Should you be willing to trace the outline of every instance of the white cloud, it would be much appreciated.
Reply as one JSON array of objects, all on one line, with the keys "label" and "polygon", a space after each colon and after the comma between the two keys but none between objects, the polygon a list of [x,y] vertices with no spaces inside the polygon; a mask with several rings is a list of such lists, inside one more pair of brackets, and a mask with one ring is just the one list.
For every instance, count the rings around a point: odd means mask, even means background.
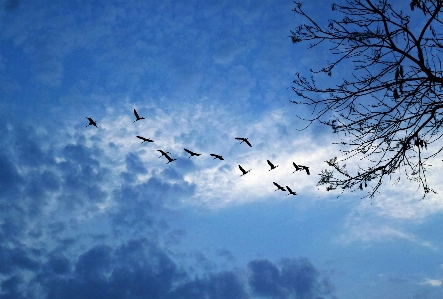
[{"label": "white cloud", "polygon": [[336,241],[341,243],[348,244],[354,242],[362,242],[366,244],[370,244],[374,242],[383,242],[390,241],[405,240],[427,248],[434,251],[440,249],[437,245],[423,238],[419,235],[408,230],[408,222],[412,221],[409,219],[398,219],[387,216],[381,216],[378,208],[370,205],[366,205],[366,209],[363,209],[361,204],[356,204],[356,206],[347,217],[344,227],[344,231],[340,236],[336,238]]},{"label": "white cloud", "polygon": [[[111,152],[117,168],[124,167],[124,160],[127,153],[132,152],[138,153],[149,170],[149,174],[139,178],[146,179],[152,174],[160,172],[168,167],[176,169],[176,162],[166,165],[164,159],[159,159],[156,149],[163,149],[171,152],[173,157],[179,157],[186,160],[188,156],[183,150],[185,147],[203,155],[188,160],[193,162],[195,167],[184,174],[184,179],[188,182],[196,185],[196,195],[186,200],[185,204],[218,208],[232,204],[240,204],[251,201],[281,198],[286,199],[298,199],[306,197],[326,199],[340,195],[340,190],[327,193],[324,186],[317,187],[318,173],[327,167],[324,161],[338,152],[338,146],[332,144],[334,136],[324,135],[320,138],[307,131],[298,132],[292,129],[298,125],[290,110],[277,109],[260,116],[240,115],[216,105],[210,105],[208,100],[204,104],[193,104],[184,102],[180,105],[173,104],[169,99],[155,100],[146,97],[143,102],[152,104],[131,104],[129,99],[124,100],[123,104],[108,109],[99,124],[100,131],[90,130],[89,134],[102,136],[103,148]],[[424,220],[428,215],[443,212],[443,202],[436,196],[430,196],[421,201],[411,195],[410,182],[394,186],[388,180],[382,188],[382,194],[371,200],[367,199],[359,200],[350,218],[358,216],[359,222],[348,221],[349,228],[356,224],[359,228],[366,218],[372,222],[373,218],[407,220]],[[354,239],[366,240],[387,238],[418,239],[395,228],[394,230],[388,222],[385,227],[372,230],[367,226],[361,232],[355,231],[351,233]],[[289,186],[299,195],[285,197],[286,193],[274,191],[273,181],[285,186]],[[298,164],[310,166],[311,175],[307,176],[304,172],[293,173],[292,161]],[[134,108],[147,119],[133,124],[132,112]],[[141,145],[136,135],[154,139],[155,143]],[[252,149],[233,138],[248,137],[252,144]],[[252,171],[240,178],[239,164]],[[268,172],[267,158],[280,167]],[[209,153],[221,154],[225,161],[213,160]],[[113,142],[117,148],[109,148],[108,142]],[[436,173],[429,178],[435,179]],[[359,197],[357,192],[352,196]]]},{"label": "white cloud", "polygon": [[411,241],[417,241],[415,236],[390,227],[386,225],[381,225],[366,223],[356,224],[349,225],[349,234],[341,236],[341,240],[347,243],[355,241],[361,241],[365,242],[374,241],[382,241],[396,239],[403,239]]},{"label": "white cloud", "polygon": [[[86,130],[87,144],[99,141],[107,156],[112,157],[112,168],[120,171],[125,168],[125,156],[131,152],[138,154],[149,172],[138,179],[145,180],[154,174],[169,168],[178,170],[178,161],[166,165],[166,160],[159,157],[158,149],[168,150],[173,158],[179,158],[179,163],[191,161],[196,166],[183,172],[184,180],[196,186],[196,195],[185,200],[185,204],[217,208],[232,204],[240,204],[251,201],[273,199],[299,199],[318,192],[316,185],[318,179],[317,172],[323,165],[323,161],[328,157],[331,148],[320,147],[316,141],[311,139],[304,133],[300,133],[301,138],[295,138],[294,133],[289,130],[294,120],[288,117],[287,112],[276,110],[258,118],[250,124],[225,110],[216,106],[191,105],[185,103],[180,107],[176,106],[161,108],[157,104],[137,105],[127,103],[107,110],[105,116],[97,121],[100,130]],[[286,192],[276,192],[273,180],[284,186],[289,185],[299,195],[286,197]],[[293,161],[299,164],[310,166],[312,175],[308,176],[305,172],[294,173]],[[133,123],[134,117],[132,112],[134,108],[147,119]],[[185,147],[203,155],[189,159],[184,151]],[[240,143],[235,137],[248,137],[252,144],[252,148]],[[141,144],[136,135],[151,138],[156,142]],[[253,169],[247,175],[240,177],[241,172],[238,168],[238,163],[247,169]],[[267,159],[280,166],[270,172]],[[221,154],[225,161],[214,160],[210,153]],[[116,146],[110,147],[111,142]]]},{"label": "white cloud", "polygon": [[439,287],[443,285],[443,284],[442,280],[434,279],[428,279],[430,278],[427,279],[423,282],[420,284],[424,285],[428,285],[434,287]]}]

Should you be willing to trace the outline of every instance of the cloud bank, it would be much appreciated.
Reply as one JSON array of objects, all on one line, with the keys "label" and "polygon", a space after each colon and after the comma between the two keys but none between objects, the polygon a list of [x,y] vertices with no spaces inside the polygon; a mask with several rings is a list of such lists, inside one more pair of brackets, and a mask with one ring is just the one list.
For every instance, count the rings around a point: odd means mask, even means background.
[{"label": "cloud bank", "polygon": [[[327,277],[323,276],[307,259],[289,259],[275,264],[268,260],[251,260],[246,268],[221,271],[200,269],[198,274],[193,274],[180,260],[180,254],[176,247],[167,245],[167,236],[176,233],[168,227],[167,219],[173,205],[195,194],[196,186],[184,180],[183,174],[193,168],[184,164],[176,169],[160,170],[141,167],[143,155],[137,151],[130,151],[121,157],[112,156],[113,146],[108,149],[97,145],[103,143],[102,137],[82,133],[70,135],[58,140],[57,132],[48,133],[45,129],[2,121],[0,126],[5,135],[1,142],[0,169],[0,289],[3,298],[199,298],[252,298],[256,295],[266,298],[290,298],[295,294],[300,298],[333,298],[333,290]],[[268,281],[267,272],[273,273],[272,280]],[[181,236],[177,233],[178,243]]]}]

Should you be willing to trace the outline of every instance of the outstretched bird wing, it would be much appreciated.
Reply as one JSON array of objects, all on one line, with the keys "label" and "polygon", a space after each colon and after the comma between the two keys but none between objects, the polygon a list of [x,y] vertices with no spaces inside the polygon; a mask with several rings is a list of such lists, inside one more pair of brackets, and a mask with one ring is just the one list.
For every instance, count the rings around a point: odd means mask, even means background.
[{"label": "outstretched bird wing", "polygon": [[267,160],[267,163],[271,166],[269,167],[274,168],[274,165],[269,161],[271,160]]},{"label": "outstretched bird wing", "polygon": [[141,136],[135,136],[140,139],[141,139],[145,142],[154,142],[154,141],[148,138],[145,138]]},{"label": "outstretched bird wing", "polygon": [[293,192],[289,186],[286,186],[286,187],[290,194],[291,193],[292,195]]},{"label": "outstretched bird wing", "polygon": [[137,119],[139,119],[139,116],[135,108],[134,110],[134,114]]},{"label": "outstretched bird wing", "polygon": [[310,175],[309,167],[304,167],[307,174],[308,175]]},{"label": "outstretched bird wing", "polygon": [[89,125],[87,126],[92,125],[93,125],[97,127],[96,123],[92,118],[88,117],[86,117],[89,121]]},{"label": "outstretched bird wing", "polygon": [[247,138],[238,137],[234,139],[241,140],[243,140],[241,141],[246,143],[251,147],[252,147],[251,143],[247,140]]},{"label": "outstretched bird wing", "polygon": [[275,182],[273,182],[273,183],[278,189],[283,190],[285,189],[277,183]]},{"label": "outstretched bird wing", "polygon": [[241,165],[238,165],[240,170],[244,173],[246,173],[246,172]]},{"label": "outstretched bird wing", "polygon": [[192,155],[193,153],[193,152],[185,148],[184,149],[185,151]]}]

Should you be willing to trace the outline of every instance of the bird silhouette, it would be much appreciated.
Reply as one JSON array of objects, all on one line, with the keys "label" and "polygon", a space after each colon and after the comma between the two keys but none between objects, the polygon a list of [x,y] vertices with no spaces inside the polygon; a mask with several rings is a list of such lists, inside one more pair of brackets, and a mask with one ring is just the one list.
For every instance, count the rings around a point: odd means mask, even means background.
[{"label": "bird silhouette", "polygon": [[220,160],[224,160],[222,156],[215,154],[211,154],[209,155],[214,157],[214,159],[218,158]]},{"label": "bird silhouette", "polygon": [[162,153],[162,154],[159,158],[163,156],[165,156],[167,158],[168,162],[165,164],[167,164],[173,161],[174,161],[178,159],[172,159],[168,154],[168,153],[171,154],[168,152],[166,152],[162,150],[156,150],[158,151]]},{"label": "bird silhouette", "polygon": [[253,146],[251,144],[248,140],[248,138],[241,138],[239,137],[234,139],[241,140],[243,141],[240,143],[240,144],[244,142],[250,146],[251,147]]},{"label": "bird silhouette", "polygon": [[298,166],[306,171],[307,175],[310,175],[309,167],[301,165],[298,165]]},{"label": "bird silhouette", "polygon": [[298,171],[302,169],[296,164],[295,163],[294,161],[293,163],[294,167],[295,167],[295,171],[292,173],[296,173],[294,172],[296,171]]},{"label": "bird silhouette", "polygon": [[272,168],[268,171],[270,171],[278,167],[280,165],[274,166],[273,163],[270,162],[270,160],[267,160],[267,162],[270,166]]},{"label": "bird silhouette", "polygon": [[278,183],[274,182],[272,183],[279,189],[274,190],[276,191],[281,190],[282,191],[286,191],[284,187],[280,186]]},{"label": "bird silhouette", "polygon": [[87,117],[85,117],[89,120],[89,124],[85,127],[92,125],[98,128],[95,121],[91,118]]},{"label": "bird silhouette", "polygon": [[148,142],[154,142],[154,141],[148,138],[145,138],[141,136],[135,136],[138,138],[144,141],[141,143]]},{"label": "bird silhouette", "polygon": [[245,171],[243,167],[240,165],[238,165],[240,170],[241,170],[243,174],[239,176],[242,176],[246,174],[252,170],[253,169],[251,169],[247,171]]},{"label": "bird silhouette", "polygon": [[159,156],[159,158],[163,156],[164,155],[170,154],[170,152],[166,152],[162,150],[156,150],[158,151],[163,155]]},{"label": "bird silhouette", "polygon": [[183,149],[190,154],[189,158],[191,158],[193,156],[200,156],[201,154],[196,153],[189,150],[185,148]]},{"label": "bird silhouette", "polygon": [[146,119],[144,117],[140,117],[137,112],[135,108],[134,110],[134,114],[136,118],[137,119],[133,122],[135,122],[139,120]]},{"label": "bird silhouette", "polygon": [[287,191],[290,193],[285,196],[292,195],[297,195],[295,191],[294,193],[289,186],[286,186],[287,190]]},{"label": "bird silhouette", "polygon": [[308,176],[309,175],[310,175],[309,167],[301,165],[294,164],[296,163],[294,161],[293,164],[296,170],[292,172],[294,173],[296,171],[300,171],[305,170]]}]

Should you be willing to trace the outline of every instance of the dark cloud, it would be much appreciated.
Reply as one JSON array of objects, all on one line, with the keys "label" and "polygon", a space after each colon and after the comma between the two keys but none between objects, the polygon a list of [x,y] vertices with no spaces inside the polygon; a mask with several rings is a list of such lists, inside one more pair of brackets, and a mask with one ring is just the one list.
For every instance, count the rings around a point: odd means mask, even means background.
[{"label": "dark cloud", "polygon": [[147,173],[147,171],[143,164],[143,162],[138,155],[137,155],[133,153],[128,153],[126,156],[126,167],[128,172],[136,174],[143,174]]},{"label": "dark cloud", "polygon": [[179,173],[178,173],[176,169],[172,168],[165,168],[161,173],[161,175],[168,179],[176,180],[183,179],[183,176]]},{"label": "dark cloud", "polygon": [[[161,250],[153,244],[145,240],[131,240],[115,249],[105,245],[97,246],[80,255],[75,265],[75,270],[61,275],[57,275],[51,271],[53,265],[44,267],[45,271],[38,276],[34,282],[42,287],[47,294],[45,298],[92,298],[96,299],[105,298],[168,298],[174,283],[185,277],[184,273],[179,271],[175,263]],[[67,264],[64,260],[59,258],[55,264]],[[63,266],[64,271],[68,268]]]},{"label": "dark cloud", "polygon": [[[266,260],[251,261],[248,266],[249,271],[239,270],[217,272],[218,265],[200,253],[192,264],[180,265],[182,253],[177,254],[168,248],[180,241],[187,231],[171,229],[164,217],[181,199],[194,195],[196,186],[183,181],[183,173],[194,167],[192,160],[183,158],[183,162],[154,174],[145,181],[140,181],[136,174],[147,174],[138,155],[130,153],[125,156],[126,170],[122,172],[106,167],[104,161],[112,160],[100,149],[93,145],[86,146],[86,138],[81,134],[70,144],[61,144],[44,134],[39,134],[33,129],[26,130],[9,126],[0,144],[0,148],[5,150],[0,154],[0,288],[1,298],[92,299],[151,298],[174,299],[200,298],[217,299],[246,299],[256,295],[267,298],[291,298],[304,299],[317,298],[331,294],[331,289],[326,287],[328,280],[321,278],[317,270],[305,259],[285,261],[278,265]],[[234,260],[232,253],[225,249],[218,254],[230,261]],[[99,211],[98,205],[110,202],[106,212]]]},{"label": "dark cloud", "polygon": [[9,157],[3,154],[0,154],[0,196],[5,196],[8,194],[16,193],[18,187],[22,179],[17,170],[16,166],[12,163],[10,161]]},{"label": "dark cloud", "polygon": [[163,180],[158,177],[154,176],[145,181],[136,184],[126,181],[126,184],[121,184],[120,188],[114,190],[112,194],[113,200],[116,204],[115,208],[112,213],[112,220],[115,225],[122,229],[133,229],[137,230],[147,226],[152,226],[160,212],[167,212],[166,206],[177,203],[182,197],[191,196],[195,191],[195,186],[183,181],[174,183]]},{"label": "dark cloud", "polygon": [[178,171],[179,171],[183,174],[189,173],[190,172],[196,169],[196,166],[194,162],[187,156],[183,156],[181,157],[176,162],[175,160],[177,167]]},{"label": "dark cloud", "polygon": [[22,248],[8,248],[5,246],[0,246],[0,273],[5,274],[11,274],[15,269],[36,270],[38,267],[38,262],[31,258],[26,250]]},{"label": "dark cloud", "polygon": [[11,277],[7,279],[5,279],[0,285],[2,293],[1,299],[14,299],[25,298],[22,294],[20,290],[20,285],[23,281],[20,277],[14,276]]},{"label": "dark cloud", "polygon": [[46,133],[38,133],[33,126],[18,125],[14,127],[13,132],[14,134],[11,139],[12,146],[14,150],[14,155],[16,158],[17,164],[22,166],[29,167],[36,167],[44,165],[53,165],[55,162],[53,158],[54,153],[50,149],[42,150],[43,141],[50,136]]},{"label": "dark cloud", "polygon": [[253,294],[267,298],[285,298],[312,299],[325,298],[322,296],[332,296],[333,290],[332,285],[327,278],[321,277],[318,272],[310,262],[304,258],[299,259],[283,259],[280,267],[273,263],[267,260],[258,260],[252,261],[247,265],[250,271],[249,282]]},{"label": "dark cloud", "polygon": [[271,262],[267,260],[256,260],[250,262],[248,266],[251,272],[251,274],[248,281],[254,295],[255,294],[263,297],[276,298],[283,298],[283,290],[281,289],[280,276],[280,272],[277,266]]},{"label": "dark cloud", "polygon": [[[81,144],[74,144],[60,145],[60,140],[56,140],[44,130],[37,130],[24,122],[20,124],[0,120],[0,127],[3,133],[0,145],[0,246],[6,244],[6,248],[21,248],[24,239],[31,243],[41,241],[44,237],[49,241],[65,231],[67,224],[90,211],[97,210],[97,203],[103,202],[108,195],[103,186],[103,182],[107,179],[110,171],[99,163],[101,151],[93,147],[87,147]],[[58,163],[56,157],[62,160]]]},{"label": "dark cloud", "polygon": [[196,298],[221,299],[235,298],[242,299],[250,298],[246,292],[245,287],[239,277],[233,272],[226,272],[228,271],[210,275],[208,277],[200,279],[198,278],[184,283],[171,293],[170,299],[192,299]]},{"label": "dark cloud", "polygon": [[221,257],[223,257],[228,261],[233,262],[235,259],[233,255],[229,250],[224,249],[222,250],[217,251],[217,255]]},{"label": "dark cloud", "polygon": [[71,269],[71,263],[69,259],[64,256],[60,254],[54,253],[55,254],[51,254],[48,256],[48,260],[43,266],[43,272],[51,273],[53,275],[64,275],[69,273]]},{"label": "dark cloud", "polygon": [[[39,273],[33,281],[34,286],[38,285],[46,294],[44,298],[71,298],[144,298],[189,299],[203,298],[212,299],[245,299],[258,297],[265,298],[288,298],[307,299],[334,298],[330,289],[326,290],[321,288],[323,283],[317,270],[305,259],[292,259],[282,261],[280,267],[267,260],[256,260],[249,263],[247,272],[237,270],[217,272],[203,272],[200,277],[194,277],[179,267],[166,251],[146,239],[140,239],[129,241],[115,248],[105,245],[99,245],[92,248],[80,255],[72,268],[68,259],[60,255],[51,255],[47,262],[43,264]],[[259,288],[258,284],[264,284],[265,288]],[[244,279],[245,272],[250,276]],[[248,294],[251,289],[253,294]]]},{"label": "dark cloud", "polygon": [[111,268],[111,256],[110,256],[112,249],[108,246],[103,245],[101,246],[96,246],[80,256],[77,263],[75,267],[75,274],[79,277],[81,277],[86,280],[104,279]]}]

